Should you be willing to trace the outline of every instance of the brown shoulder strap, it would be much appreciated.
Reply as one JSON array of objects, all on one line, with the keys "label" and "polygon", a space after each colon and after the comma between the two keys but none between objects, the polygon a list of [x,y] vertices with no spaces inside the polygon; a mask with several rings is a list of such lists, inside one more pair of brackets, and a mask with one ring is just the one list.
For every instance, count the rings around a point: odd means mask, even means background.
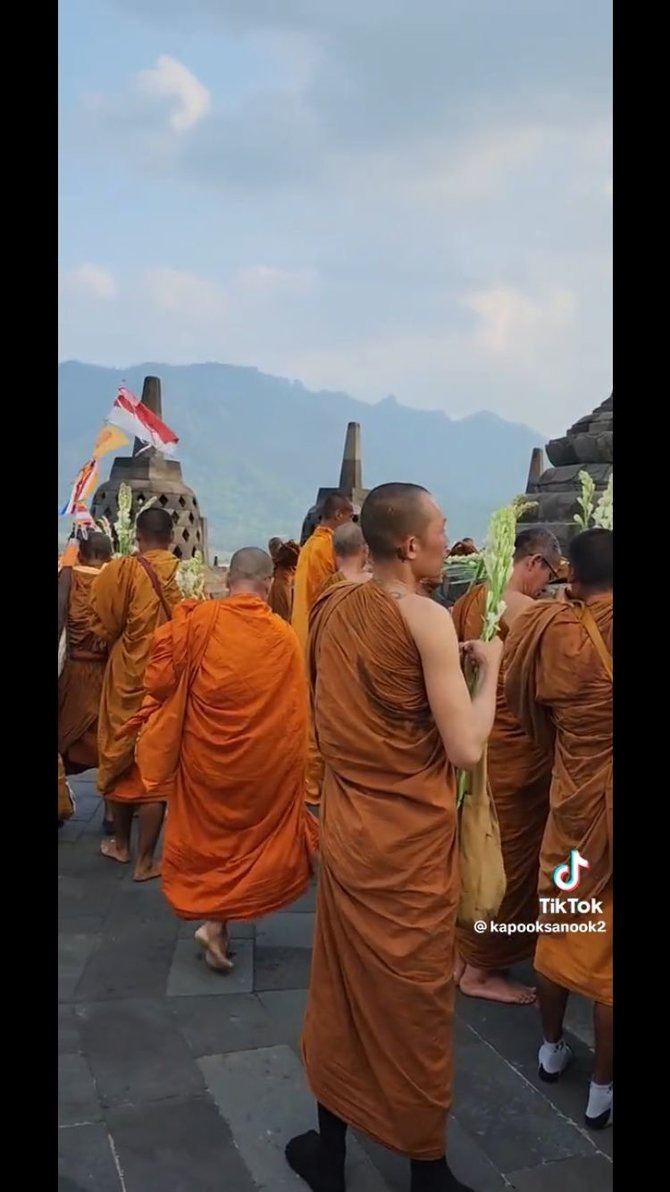
[{"label": "brown shoulder strap", "polygon": [[584,604],[582,616],[582,623],[599,657],[610,680],[613,681],[613,660],[593,616],[588,607]]},{"label": "brown shoulder strap", "polygon": [[151,584],[153,589],[161,604],[168,621],[172,620],[172,611],[167,602],[156,572],[147,559],[139,555],[135,559],[147,576]]}]

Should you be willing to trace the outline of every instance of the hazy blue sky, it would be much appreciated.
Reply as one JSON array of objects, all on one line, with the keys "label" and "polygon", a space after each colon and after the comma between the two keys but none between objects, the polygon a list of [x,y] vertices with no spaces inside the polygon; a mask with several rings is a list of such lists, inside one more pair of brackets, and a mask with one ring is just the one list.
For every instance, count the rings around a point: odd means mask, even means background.
[{"label": "hazy blue sky", "polygon": [[454,416],[486,408],[554,434],[599,403],[611,390],[612,189],[610,0],[60,0],[60,357],[123,366],[146,359],[178,363],[212,360],[245,364],[375,401],[392,392],[405,404],[443,409]]}]

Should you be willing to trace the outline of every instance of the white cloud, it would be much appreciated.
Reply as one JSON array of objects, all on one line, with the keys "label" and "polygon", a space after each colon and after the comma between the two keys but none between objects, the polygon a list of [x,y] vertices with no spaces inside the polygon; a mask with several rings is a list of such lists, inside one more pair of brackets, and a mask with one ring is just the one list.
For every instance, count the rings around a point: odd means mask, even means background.
[{"label": "white cloud", "polygon": [[[103,154],[102,178],[116,154],[135,199],[127,205],[89,204],[91,244],[122,243],[138,262],[131,297],[124,269],[124,296],[111,320],[105,308],[71,301],[63,319],[65,354],[99,359],[224,360],[302,379],[312,387],[335,387],[372,400],[393,391],[401,401],[462,414],[485,408],[559,433],[611,390],[611,115],[610,4],[559,5],[553,0],[417,0],[408,25],[406,0],[190,0],[115,0],[126,12],[156,19],[156,52],[187,32],[191,70],[167,56],[123,84],[119,94],[90,98],[73,137],[84,170]],[[67,252],[77,261],[81,208],[72,202]],[[149,262],[176,262],[184,269],[146,269]],[[212,45],[199,59],[198,46],[206,29]],[[211,69],[217,50],[232,69]],[[94,63],[87,81],[91,90],[97,83]]]},{"label": "white cloud", "polygon": [[177,133],[183,133],[198,124],[209,111],[211,106],[211,97],[209,91],[187,67],[177,60],[167,55],[160,55],[154,67],[140,71],[135,80],[137,91],[144,97],[174,100],[170,113],[169,120],[170,127]]},{"label": "white cloud", "polygon": [[312,292],[316,284],[316,275],[312,269],[283,269],[260,265],[239,269],[236,281],[241,294],[259,298],[279,295],[296,296],[305,296]]},{"label": "white cloud", "polygon": [[473,339],[474,344],[484,352],[522,367],[531,361],[535,361],[547,344],[560,336],[573,320],[576,307],[576,297],[570,290],[556,289],[542,300],[534,301],[524,294],[511,288],[501,286],[465,295],[463,305],[479,316],[480,322]]},{"label": "white cloud", "polygon": [[67,288],[80,295],[103,301],[109,301],[117,295],[117,285],[113,274],[104,268],[89,263],[85,263],[69,271],[66,277]]},{"label": "white cloud", "polygon": [[194,321],[203,320],[207,322],[224,320],[228,312],[229,302],[226,291],[219,285],[192,273],[171,268],[165,267],[152,269],[145,272],[143,279],[148,296],[158,310]]}]

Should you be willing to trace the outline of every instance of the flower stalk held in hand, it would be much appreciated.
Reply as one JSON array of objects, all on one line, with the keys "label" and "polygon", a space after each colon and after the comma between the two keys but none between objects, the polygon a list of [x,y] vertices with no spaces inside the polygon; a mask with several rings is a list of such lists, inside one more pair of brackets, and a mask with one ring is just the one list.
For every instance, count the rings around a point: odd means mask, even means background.
[{"label": "flower stalk held in hand", "polygon": [[[517,501],[494,512],[490,522],[486,542],[482,556],[484,574],[487,586],[483,625],[481,637],[483,641],[492,641],[498,632],[499,624],[505,610],[504,594],[512,572],[514,549],[518,517],[525,511],[521,502]],[[460,771],[458,781],[457,809],[461,806],[467,792],[469,775],[467,771]],[[476,685],[477,674],[466,667],[466,675],[471,695]]]}]

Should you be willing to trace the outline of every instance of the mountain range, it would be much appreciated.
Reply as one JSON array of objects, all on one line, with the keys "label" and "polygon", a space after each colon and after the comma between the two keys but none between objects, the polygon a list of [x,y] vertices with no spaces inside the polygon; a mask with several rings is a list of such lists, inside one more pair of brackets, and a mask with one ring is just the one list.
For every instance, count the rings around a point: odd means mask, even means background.
[{"label": "mountain range", "polygon": [[[146,362],[121,370],[70,361],[59,364],[59,504],[66,500],[76,473],[89,456],[96,437],[122,383],[140,396],[144,375],[161,377],[164,421],[180,436],[179,453],[185,482],[195,491],[208,522],[210,554],[227,552],[247,544],[265,545],[270,536],[298,537],[306,511],[314,503],[319,486],[337,486],[347,422],[361,423],[364,485],[369,488],[392,479],[421,483],[436,495],[447,514],[450,540],[468,535],[481,542],[492,510],[524,491],[532,448],[544,443],[544,436],[526,426],[508,422],[486,411],[455,421],[442,412],[409,408],[390,397],[371,405],[341,393],[308,391],[300,382],[266,375],[252,368],[211,363],[177,366]],[[101,480],[107,477],[112,457],[101,461]]]}]

